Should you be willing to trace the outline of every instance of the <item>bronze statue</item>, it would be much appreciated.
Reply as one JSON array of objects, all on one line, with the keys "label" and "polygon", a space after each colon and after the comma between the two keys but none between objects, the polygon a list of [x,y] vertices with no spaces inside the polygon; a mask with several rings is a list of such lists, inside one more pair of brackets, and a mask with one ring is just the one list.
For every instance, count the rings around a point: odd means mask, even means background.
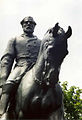
[{"label": "bronze statue", "polygon": [[10,106],[8,110],[9,116],[11,116],[11,110],[13,114],[14,113],[15,113],[13,119],[15,116],[15,119],[37,119],[58,120],[64,120],[63,101],[63,97],[62,90],[59,84],[58,84],[60,68],[63,61],[65,57],[68,53],[67,46],[67,39],[71,36],[72,32],[70,25],[66,33],[57,23],[55,26],[47,31],[42,41],[38,57],[36,63],[32,69],[31,69],[24,75],[20,84],[17,91],[16,97],[14,100],[15,105],[11,104],[13,103],[12,99]]},{"label": "bronze statue", "polygon": [[[2,114],[4,114],[6,112],[8,104],[11,98],[11,95],[15,93],[20,82],[25,73],[31,69],[34,65],[36,62],[40,46],[41,40],[38,39],[37,36],[33,35],[34,29],[36,25],[36,23],[32,17],[30,16],[26,17],[19,23],[22,25],[23,30],[23,34],[21,34],[21,35],[11,39],[8,43],[7,47],[1,59],[1,78],[0,85],[2,88],[1,102],[2,108]],[[14,69],[11,71],[14,61],[16,62]]]},{"label": "bronze statue", "polygon": [[20,83],[17,90],[16,96],[14,99],[12,93],[11,95],[13,99],[10,100],[10,104],[8,109],[8,116],[6,116],[6,120],[8,117],[12,119],[14,118],[17,119],[27,119],[27,120],[31,119],[38,120],[40,119],[45,120],[43,119],[52,120],[64,120],[63,101],[63,95],[61,87],[58,82],[59,81],[59,77],[60,69],[62,63],[64,59],[68,53],[67,44],[67,39],[71,36],[72,32],[70,25],[66,33],[57,23],[54,27],[48,30],[44,36],[43,40],[42,40],[38,57],[35,65],[28,71],[26,71],[26,74],[24,74]]}]

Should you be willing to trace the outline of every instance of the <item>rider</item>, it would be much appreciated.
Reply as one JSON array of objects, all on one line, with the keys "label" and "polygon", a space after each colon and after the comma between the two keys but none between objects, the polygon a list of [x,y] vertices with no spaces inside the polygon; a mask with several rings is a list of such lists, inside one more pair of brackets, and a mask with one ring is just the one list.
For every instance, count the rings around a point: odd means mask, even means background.
[{"label": "rider", "polygon": [[[41,40],[40,40],[34,35],[33,34],[35,26],[36,26],[36,22],[34,20],[31,16],[27,16],[29,17],[25,17],[20,23],[22,26],[23,30],[23,34],[21,34],[21,35],[11,39],[8,43],[8,45],[6,49],[4,54],[1,59],[1,75],[0,86],[2,86],[2,90],[1,101],[2,108],[1,112],[2,116],[3,116],[7,109],[8,105],[9,101],[10,103],[11,94],[15,91],[19,84],[21,80],[21,79],[27,71],[31,69],[36,62],[40,46],[41,42]],[[14,69],[11,71],[14,61],[16,62]]]}]

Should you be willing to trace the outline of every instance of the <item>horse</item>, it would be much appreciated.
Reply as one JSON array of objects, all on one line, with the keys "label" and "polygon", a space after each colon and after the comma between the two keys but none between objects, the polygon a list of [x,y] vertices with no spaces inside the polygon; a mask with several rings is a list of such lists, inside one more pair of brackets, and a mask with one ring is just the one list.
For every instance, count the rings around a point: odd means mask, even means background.
[{"label": "horse", "polygon": [[[42,41],[38,57],[36,63],[33,67],[33,68],[28,71],[24,76],[21,81],[16,94],[15,101],[13,104],[14,105],[13,110],[15,114],[14,118],[17,120],[25,119],[30,120],[28,119],[40,120],[38,119],[44,120],[42,119],[51,120],[64,120],[64,116],[63,97],[62,89],[59,83],[59,78],[60,68],[62,63],[64,59],[68,53],[68,48],[67,39],[71,36],[72,32],[72,30],[70,26],[68,28],[67,32],[64,31],[63,28],[60,27],[58,23],[56,23],[54,27],[51,28],[46,32]],[[10,108],[12,108],[11,106]],[[11,109],[10,110],[11,112]]]}]

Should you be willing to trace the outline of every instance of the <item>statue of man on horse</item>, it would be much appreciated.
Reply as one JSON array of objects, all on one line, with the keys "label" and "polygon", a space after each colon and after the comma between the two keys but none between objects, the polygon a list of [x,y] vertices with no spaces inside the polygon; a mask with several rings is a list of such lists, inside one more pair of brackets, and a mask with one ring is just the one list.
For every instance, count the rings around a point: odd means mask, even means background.
[{"label": "statue of man on horse", "polygon": [[[16,120],[25,119],[35,119],[60,120],[64,120],[63,101],[63,95],[61,87],[58,82],[59,80],[60,67],[64,59],[68,53],[67,44],[67,39],[71,36],[72,32],[72,30],[70,26],[68,28],[67,32],[66,32],[60,27],[58,23],[55,24],[55,26],[48,30],[44,36],[42,42],[35,36],[33,34],[34,29],[36,24],[32,17],[25,17],[21,22],[22,27],[24,32],[25,33],[20,36],[15,38],[10,41],[7,48],[5,53],[2,57],[1,60],[2,78],[3,82],[2,87],[2,94],[1,98],[2,104],[2,114],[3,112],[2,118],[3,120],[4,114],[7,110],[9,114],[12,110],[13,110],[15,114],[13,118],[12,116],[11,119],[15,118]],[[11,68],[14,60],[15,58],[16,63],[15,67],[13,71],[11,71]],[[13,97],[12,93],[16,95]],[[8,109],[8,104],[10,101],[9,107]]]}]

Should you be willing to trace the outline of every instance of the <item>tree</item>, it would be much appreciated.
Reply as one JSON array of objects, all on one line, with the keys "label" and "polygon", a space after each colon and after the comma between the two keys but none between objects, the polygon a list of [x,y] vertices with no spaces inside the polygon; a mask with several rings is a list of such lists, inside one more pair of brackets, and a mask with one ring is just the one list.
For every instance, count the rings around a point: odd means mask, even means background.
[{"label": "tree", "polygon": [[82,89],[78,88],[80,87],[72,86],[68,89],[68,82],[66,81],[64,82],[62,83],[64,84],[61,84],[63,90],[64,96],[64,109],[65,109],[64,113],[66,120],[82,120],[82,101],[81,97]]}]

